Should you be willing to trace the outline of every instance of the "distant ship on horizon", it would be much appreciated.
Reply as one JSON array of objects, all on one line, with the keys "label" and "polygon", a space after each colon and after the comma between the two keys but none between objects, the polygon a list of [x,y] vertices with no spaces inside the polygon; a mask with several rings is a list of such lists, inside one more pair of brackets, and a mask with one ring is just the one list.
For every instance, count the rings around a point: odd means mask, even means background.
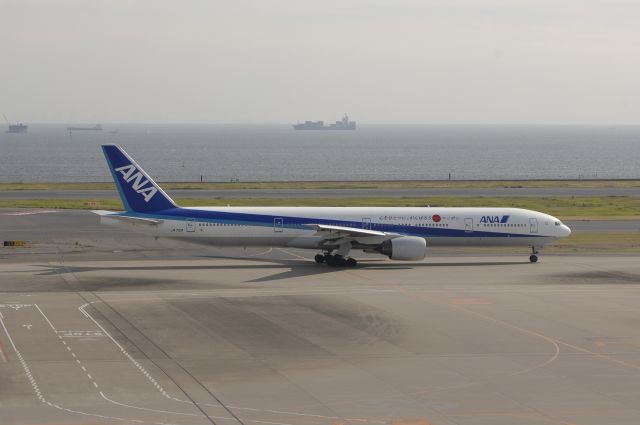
[{"label": "distant ship on horizon", "polygon": [[10,122],[4,114],[3,115],[3,116],[8,126],[8,130],[4,132],[7,133],[26,133],[28,128],[28,126],[22,123],[12,124]]},{"label": "distant ship on horizon", "polygon": [[349,117],[346,113],[341,120],[334,123],[328,125],[324,125],[324,121],[306,121],[303,123],[298,123],[293,125],[294,130],[356,130],[356,121],[349,121]]},{"label": "distant ship on horizon", "polygon": [[102,131],[103,129],[101,125],[102,124],[97,124],[92,127],[67,127],[67,130],[70,131]]}]

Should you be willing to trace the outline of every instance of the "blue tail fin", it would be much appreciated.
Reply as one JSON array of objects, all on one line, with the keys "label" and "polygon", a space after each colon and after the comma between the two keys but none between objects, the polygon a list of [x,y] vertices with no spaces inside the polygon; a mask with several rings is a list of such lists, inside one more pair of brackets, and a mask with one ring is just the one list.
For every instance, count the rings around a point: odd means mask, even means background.
[{"label": "blue tail fin", "polygon": [[112,175],[115,182],[122,201],[127,211],[140,212],[150,212],[163,210],[177,207],[173,201],[124,150],[118,146],[114,145],[103,145],[102,148]]}]

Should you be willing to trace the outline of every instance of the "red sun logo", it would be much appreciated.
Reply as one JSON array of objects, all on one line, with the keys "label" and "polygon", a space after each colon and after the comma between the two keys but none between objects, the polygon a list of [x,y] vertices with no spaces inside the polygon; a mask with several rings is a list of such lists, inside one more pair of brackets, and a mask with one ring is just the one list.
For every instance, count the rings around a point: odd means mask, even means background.
[{"label": "red sun logo", "polygon": [[435,214],[432,216],[432,220],[437,223],[441,221],[441,216],[437,214]]}]

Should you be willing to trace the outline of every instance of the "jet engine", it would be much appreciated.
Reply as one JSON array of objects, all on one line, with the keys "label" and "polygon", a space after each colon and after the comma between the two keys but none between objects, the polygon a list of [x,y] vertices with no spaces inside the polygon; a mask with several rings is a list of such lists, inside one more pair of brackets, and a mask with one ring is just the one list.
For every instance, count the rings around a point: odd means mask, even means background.
[{"label": "jet engine", "polygon": [[375,251],[387,256],[391,259],[396,260],[423,260],[426,254],[426,240],[420,237],[410,236],[404,236],[388,240],[387,240],[377,247]]}]

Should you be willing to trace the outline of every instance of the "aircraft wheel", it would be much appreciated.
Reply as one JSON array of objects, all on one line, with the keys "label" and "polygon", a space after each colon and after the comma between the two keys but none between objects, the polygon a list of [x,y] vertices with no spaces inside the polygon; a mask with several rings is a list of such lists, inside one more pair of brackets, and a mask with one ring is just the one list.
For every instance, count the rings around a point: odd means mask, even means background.
[{"label": "aircraft wheel", "polygon": [[353,258],[348,258],[346,261],[346,266],[352,268],[357,266],[357,260],[356,260]]},{"label": "aircraft wheel", "polygon": [[538,256],[534,254],[532,254],[529,258],[531,263],[536,263],[538,260]]},{"label": "aircraft wheel", "polygon": [[319,264],[321,264],[325,262],[325,256],[321,254],[316,254],[314,258],[315,262]]},{"label": "aircraft wheel", "polygon": [[336,257],[332,255],[329,255],[325,257],[325,258],[327,265],[331,267],[335,267],[338,266],[338,261]]}]

